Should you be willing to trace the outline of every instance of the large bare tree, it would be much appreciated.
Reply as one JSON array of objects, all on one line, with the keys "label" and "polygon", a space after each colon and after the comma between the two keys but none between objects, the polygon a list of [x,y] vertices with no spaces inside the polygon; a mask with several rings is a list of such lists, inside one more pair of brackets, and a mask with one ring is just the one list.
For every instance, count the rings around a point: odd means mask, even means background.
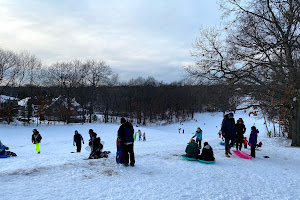
[{"label": "large bare tree", "polygon": [[289,125],[289,131],[292,138],[292,145],[300,146],[300,122],[297,110],[298,109],[300,78],[299,80],[300,70],[299,54],[300,46],[300,31],[299,27],[300,15],[300,4],[298,0],[288,0],[284,1],[270,0],[223,0],[219,2],[225,14],[230,16],[227,22],[226,28],[222,30],[222,34],[226,30],[227,36],[225,41],[220,38],[220,31],[206,31],[206,36],[201,34],[200,42],[196,42],[196,51],[203,54],[194,54],[198,59],[195,66],[188,69],[191,75],[199,74],[203,77],[208,77],[208,79],[225,79],[232,83],[239,83],[253,87],[253,89],[248,91],[254,97],[259,100],[262,107],[269,112],[277,109],[279,115],[275,116],[280,120],[279,113],[286,112],[290,118],[285,119],[285,126]]}]

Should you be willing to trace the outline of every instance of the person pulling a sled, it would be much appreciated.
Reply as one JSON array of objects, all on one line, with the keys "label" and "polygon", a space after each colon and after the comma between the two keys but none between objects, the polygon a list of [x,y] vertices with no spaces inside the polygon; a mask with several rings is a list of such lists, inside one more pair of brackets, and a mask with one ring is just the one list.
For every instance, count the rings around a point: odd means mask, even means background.
[{"label": "person pulling a sled", "polygon": [[32,139],[32,143],[36,145],[36,150],[39,155],[40,153],[40,146],[39,148],[42,138],[42,137],[38,131],[36,130],[38,129],[33,129]]},{"label": "person pulling a sled", "polygon": [[73,145],[74,147],[76,143],[77,151],[77,152],[81,152],[81,141],[84,145],[84,142],[83,138],[81,134],[80,135],[76,129],[75,132],[73,139]]},{"label": "person pulling a sled", "polygon": [[131,123],[126,121],[122,116],[121,121],[121,126],[119,127],[118,134],[118,140],[120,141],[123,151],[123,164],[126,166],[128,166],[129,162],[129,157],[130,159],[130,166],[134,166],[135,162],[134,149],[134,129]]},{"label": "person pulling a sled", "polygon": [[200,156],[201,161],[202,160],[209,161],[213,161],[215,160],[212,147],[207,143],[209,142],[204,142],[204,146],[202,150],[202,152]]}]

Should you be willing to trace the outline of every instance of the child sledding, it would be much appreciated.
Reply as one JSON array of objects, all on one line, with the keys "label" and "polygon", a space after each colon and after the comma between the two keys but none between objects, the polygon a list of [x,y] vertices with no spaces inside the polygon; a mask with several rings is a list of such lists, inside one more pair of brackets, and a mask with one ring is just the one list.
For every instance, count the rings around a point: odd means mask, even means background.
[{"label": "child sledding", "polygon": [[215,159],[213,154],[213,150],[209,144],[207,143],[209,142],[204,142],[204,146],[200,155],[198,145],[195,141],[194,139],[191,139],[187,146],[185,151],[186,153],[186,155],[181,155],[184,159],[192,161],[197,161],[208,164],[211,164],[215,162]]},{"label": "child sledding", "polygon": [[6,150],[10,150],[8,149],[10,148],[2,144],[1,139],[0,142],[0,158],[7,158],[11,156],[17,156],[14,152],[8,151]]}]

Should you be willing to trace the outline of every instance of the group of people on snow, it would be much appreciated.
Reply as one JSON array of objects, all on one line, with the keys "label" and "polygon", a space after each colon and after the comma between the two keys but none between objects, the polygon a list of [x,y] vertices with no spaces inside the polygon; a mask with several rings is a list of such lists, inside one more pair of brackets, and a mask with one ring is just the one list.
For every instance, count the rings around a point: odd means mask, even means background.
[{"label": "group of people on snow", "polygon": [[[233,112],[225,115],[222,124],[221,129],[218,134],[220,138],[222,136],[225,140],[225,156],[229,158],[231,154],[231,149],[236,143],[236,150],[241,150],[244,143],[244,148],[247,148],[248,143],[251,148],[251,156],[255,158],[255,150],[256,146],[261,147],[262,143],[257,144],[257,137],[259,132],[254,125],[253,127],[252,125],[249,140],[249,142],[245,136],[244,138],[244,133],[246,132],[246,128],[244,122],[242,118],[239,118],[235,124]],[[215,160],[212,147],[207,143],[209,142],[204,142],[204,146],[200,155],[202,136],[202,131],[200,127],[198,127],[194,135],[190,140],[187,146],[185,151],[187,157],[200,159],[202,160],[211,161]],[[196,140],[193,139],[196,138]]]},{"label": "group of people on snow", "polygon": [[[222,135],[225,139],[225,156],[228,157],[232,154],[230,150],[236,142],[236,150],[241,150],[242,148],[243,143],[246,149],[247,147],[247,142],[248,142],[246,137],[244,137],[244,133],[246,132],[246,128],[242,119],[243,118],[239,118],[235,124],[235,122],[233,113],[230,113],[225,115],[223,120],[222,123],[221,131]],[[257,135],[259,132],[254,125],[253,127],[252,125],[248,144],[251,146],[251,156],[255,158],[255,150],[257,143]]]},{"label": "group of people on snow", "polygon": [[[215,160],[212,147],[207,143],[209,142],[204,142],[204,146],[200,155],[202,136],[202,131],[200,127],[198,127],[195,133],[195,134],[190,140],[187,146],[185,151],[187,157],[194,158],[207,161],[213,161]],[[196,136],[196,140],[194,139]]]},{"label": "group of people on snow", "polygon": [[[127,167],[129,163],[131,167],[135,165],[134,146],[134,129],[131,123],[127,122],[125,118],[121,118],[121,124],[118,130],[117,136],[117,140],[118,140],[122,148],[122,163]],[[103,151],[103,145],[101,142],[101,138],[92,130],[94,129],[89,129],[89,135],[90,137],[89,142],[89,146],[91,150],[90,154],[89,159],[96,159],[106,157],[108,157],[108,154],[112,152],[108,151]],[[76,146],[76,151],[81,153],[81,148],[84,143],[84,140],[81,134],[75,129],[75,133],[73,137],[73,146]],[[41,150],[40,149],[40,144],[42,139],[41,135],[37,129],[33,129],[32,139],[32,143],[35,144],[37,154],[40,154]],[[14,153],[6,150],[10,149],[4,145],[0,142],[0,155],[17,155]],[[140,130],[138,130],[139,136],[139,140],[146,141],[145,131],[143,135]],[[130,164],[129,162],[130,159]]]}]

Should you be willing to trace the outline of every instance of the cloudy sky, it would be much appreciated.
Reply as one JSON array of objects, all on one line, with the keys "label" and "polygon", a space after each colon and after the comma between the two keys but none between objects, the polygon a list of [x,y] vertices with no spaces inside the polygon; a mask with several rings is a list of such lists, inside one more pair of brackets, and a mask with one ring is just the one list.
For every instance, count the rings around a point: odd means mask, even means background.
[{"label": "cloudy sky", "polygon": [[182,66],[193,61],[190,55],[193,42],[198,35],[199,28],[203,26],[218,26],[220,22],[220,11],[215,0],[90,0],[0,0],[0,48],[11,50],[18,52],[25,50],[41,59],[45,66],[57,61],[69,61],[75,59],[91,59],[104,60],[115,72],[119,73],[121,80],[127,80],[140,76],[145,77],[152,76],[165,82],[180,80],[184,73]]}]

